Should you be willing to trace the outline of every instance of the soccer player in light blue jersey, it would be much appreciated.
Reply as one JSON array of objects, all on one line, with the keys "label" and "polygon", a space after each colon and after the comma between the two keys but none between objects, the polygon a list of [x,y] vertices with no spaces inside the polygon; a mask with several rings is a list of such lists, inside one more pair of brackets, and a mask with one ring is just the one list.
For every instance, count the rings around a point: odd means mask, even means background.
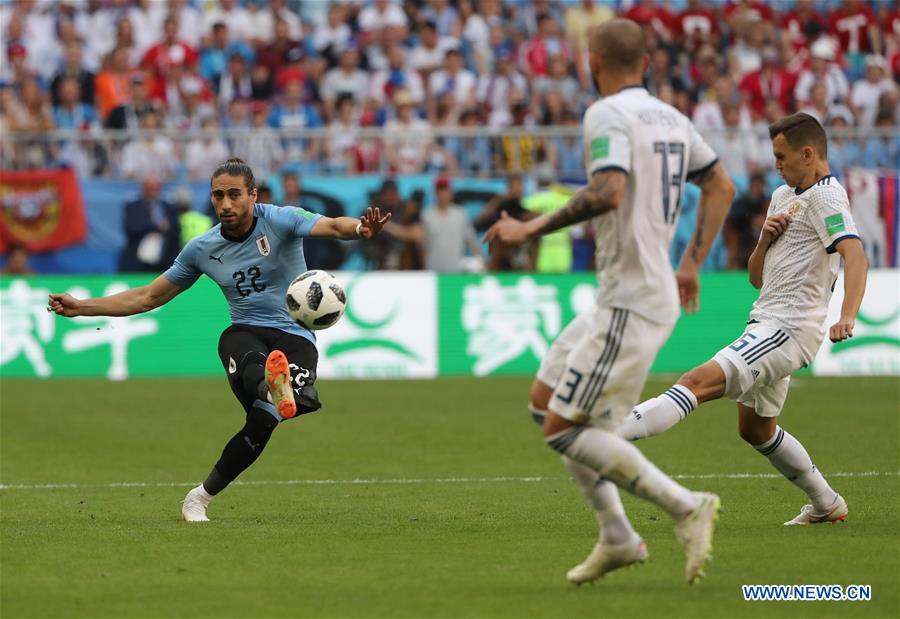
[{"label": "soccer player in light blue jersey", "polygon": [[234,158],[218,166],[211,177],[211,198],[220,224],[188,243],[167,271],[147,285],[102,298],[78,300],[67,294],[50,294],[48,309],[62,316],[130,316],[160,307],[188,288],[204,273],[219,285],[229,304],[232,324],[220,336],[218,353],[233,391],[246,412],[245,426],[230,439],[206,480],[187,494],[182,507],[182,517],[188,522],[208,522],[207,507],[210,501],[258,458],[279,422],[321,408],[315,385],[318,356],[314,334],[291,320],[285,304],[286,289],[294,277],[307,269],[303,252],[303,237],[313,237],[345,240],[368,239],[379,233],[391,214],[382,217],[379,208],[369,208],[359,220],[347,217],[329,218],[298,208],[256,203],[257,193],[253,171],[242,160]]}]

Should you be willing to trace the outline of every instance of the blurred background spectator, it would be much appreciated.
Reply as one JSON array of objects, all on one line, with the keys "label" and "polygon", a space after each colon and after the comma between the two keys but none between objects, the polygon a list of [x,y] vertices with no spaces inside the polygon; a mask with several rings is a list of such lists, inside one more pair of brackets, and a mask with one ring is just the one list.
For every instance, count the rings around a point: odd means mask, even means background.
[{"label": "blurred background spectator", "polygon": [[179,220],[179,212],[176,206],[162,197],[162,184],[159,176],[147,175],[142,178],[141,194],[137,199],[127,202],[124,206],[123,225],[126,239],[126,243],[120,257],[119,270],[123,272],[147,272],[158,273],[168,268],[173,262],[181,247],[181,232]]}]

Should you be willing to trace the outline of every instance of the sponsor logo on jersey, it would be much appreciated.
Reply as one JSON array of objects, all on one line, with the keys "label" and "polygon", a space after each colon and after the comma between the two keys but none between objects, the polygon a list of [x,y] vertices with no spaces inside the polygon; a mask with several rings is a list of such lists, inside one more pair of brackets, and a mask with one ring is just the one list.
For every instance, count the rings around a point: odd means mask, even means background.
[{"label": "sponsor logo on jersey", "polygon": [[605,158],[609,156],[609,137],[599,137],[593,139],[590,144],[591,158],[594,159]]},{"label": "sponsor logo on jersey", "polygon": [[261,237],[256,241],[259,252],[262,256],[268,256],[270,252],[270,247],[266,234]]},{"label": "sponsor logo on jersey", "polygon": [[838,213],[824,218],[824,220],[828,234],[833,235],[838,232],[846,230],[842,214]]}]

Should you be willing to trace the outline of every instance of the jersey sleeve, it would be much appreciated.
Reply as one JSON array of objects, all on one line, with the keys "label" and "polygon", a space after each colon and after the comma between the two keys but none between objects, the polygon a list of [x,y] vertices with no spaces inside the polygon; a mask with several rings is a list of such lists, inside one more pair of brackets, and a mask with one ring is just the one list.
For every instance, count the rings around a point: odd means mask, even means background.
[{"label": "jersey sleeve", "polygon": [[172,265],[164,272],[164,276],[173,284],[183,289],[190,288],[203,273],[198,266],[198,262],[197,257],[199,252],[198,241],[198,237],[189,242],[179,253]]},{"label": "jersey sleeve", "polygon": [[687,178],[689,181],[706,172],[710,169],[718,162],[718,158],[713,150],[704,139],[694,125],[690,122],[690,141],[688,157]]},{"label": "jersey sleeve", "polygon": [[588,162],[586,171],[588,178],[597,171],[619,170],[627,174],[631,172],[632,145],[629,129],[623,117],[611,107],[601,101],[589,108],[584,117],[583,126],[584,135],[587,141],[586,158]]},{"label": "jersey sleeve", "polygon": [[849,210],[849,201],[846,193],[840,186],[828,186],[820,187],[810,195],[809,206],[811,210],[810,219],[828,254],[837,252],[837,244],[846,239],[859,238],[857,228]]},{"label": "jersey sleeve", "polygon": [[316,221],[323,216],[297,206],[288,206],[280,207],[272,205],[266,205],[265,216],[267,220],[279,236],[283,238],[292,236],[299,237],[307,237],[311,235],[311,231]]}]

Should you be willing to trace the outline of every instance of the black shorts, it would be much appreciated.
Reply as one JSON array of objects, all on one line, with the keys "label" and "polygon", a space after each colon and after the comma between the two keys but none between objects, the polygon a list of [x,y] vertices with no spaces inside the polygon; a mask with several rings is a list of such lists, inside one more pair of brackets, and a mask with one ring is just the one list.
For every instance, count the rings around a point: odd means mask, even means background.
[{"label": "black shorts", "polygon": [[246,387],[242,379],[243,370],[247,363],[264,364],[267,356],[273,350],[280,350],[286,355],[290,369],[298,415],[318,410],[321,406],[315,386],[317,372],[318,352],[314,344],[305,338],[276,329],[239,324],[229,326],[220,336],[218,348],[219,356],[232,390],[244,408],[248,412],[259,398],[259,393]]}]

